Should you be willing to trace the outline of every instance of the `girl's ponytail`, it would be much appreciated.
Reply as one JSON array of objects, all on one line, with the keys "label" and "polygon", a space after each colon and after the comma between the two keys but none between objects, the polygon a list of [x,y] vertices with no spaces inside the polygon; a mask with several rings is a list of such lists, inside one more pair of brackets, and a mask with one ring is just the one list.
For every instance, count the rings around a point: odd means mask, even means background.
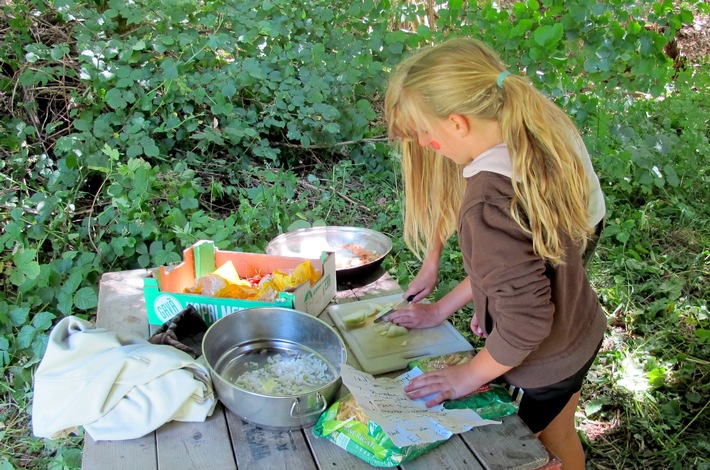
[{"label": "girl's ponytail", "polygon": [[511,205],[512,216],[520,226],[532,234],[534,249],[541,256],[554,264],[560,263],[564,254],[564,245],[559,233],[565,233],[575,242],[584,245],[589,234],[588,209],[589,191],[582,161],[578,153],[579,145],[577,139],[581,139],[572,122],[559,108],[536,89],[524,77],[508,76],[503,83],[504,102],[498,117],[500,127],[511,156],[513,171],[513,183],[516,195]]}]

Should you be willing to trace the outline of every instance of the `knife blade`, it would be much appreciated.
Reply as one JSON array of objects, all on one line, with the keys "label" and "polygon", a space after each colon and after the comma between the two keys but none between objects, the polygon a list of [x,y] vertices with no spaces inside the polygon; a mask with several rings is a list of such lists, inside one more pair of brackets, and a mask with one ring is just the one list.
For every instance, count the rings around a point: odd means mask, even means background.
[{"label": "knife blade", "polygon": [[386,321],[392,313],[408,305],[413,299],[415,295],[410,295],[405,299],[401,302],[389,310],[381,313],[376,316],[373,322],[378,323]]}]

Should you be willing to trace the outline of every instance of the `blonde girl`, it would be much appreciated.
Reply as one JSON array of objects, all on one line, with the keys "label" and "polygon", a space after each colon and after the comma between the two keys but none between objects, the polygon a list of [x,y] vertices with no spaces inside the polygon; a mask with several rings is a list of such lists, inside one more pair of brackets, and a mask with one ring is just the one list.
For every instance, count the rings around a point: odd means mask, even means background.
[{"label": "blonde girl", "polygon": [[443,298],[432,304],[415,303],[391,316],[393,322],[413,329],[436,326],[472,300],[476,311],[471,323],[472,331],[487,341],[471,363],[425,374],[411,381],[405,390],[413,399],[435,394],[429,406],[470,394],[483,384],[499,377],[525,390],[519,414],[545,445],[561,458],[566,469],[584,468],[584,454],[573,422],[583,380],[596,355],[606,326],[606,319],[586,276],[582,254],[594,220],[604,208],[598,184],[581,139],[571,120],[524,78],[508,73],[496,54],[480,42],[470,39],[455,39],[421,50],[402,62],[391,77],[384,105],[391,137],[400,143],[406,200],[405,241],[418,255],[440,246],[457,230],[467,278]]}]

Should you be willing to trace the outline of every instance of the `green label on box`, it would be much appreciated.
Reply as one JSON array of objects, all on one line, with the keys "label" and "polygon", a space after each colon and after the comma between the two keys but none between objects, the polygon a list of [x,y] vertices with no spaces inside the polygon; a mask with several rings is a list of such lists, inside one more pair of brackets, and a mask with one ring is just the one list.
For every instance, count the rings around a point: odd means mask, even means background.
[{"label": "green label on box", "polygon": [[179,313],[183,308],[179,301],[171,295],[159,295],[155,300],[153,307],[156,317],[162,322],[166,322]]}]

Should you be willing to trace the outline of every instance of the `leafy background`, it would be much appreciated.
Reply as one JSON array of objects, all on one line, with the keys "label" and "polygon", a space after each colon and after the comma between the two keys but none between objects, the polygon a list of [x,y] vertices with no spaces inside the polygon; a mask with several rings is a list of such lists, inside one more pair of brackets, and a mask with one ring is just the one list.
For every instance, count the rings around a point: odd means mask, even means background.
[{"label": "leafy background", "polygon": [[[420,267],[402,243],[402,195],[397,156],[387,145],[381,110],[387,75],[410,49],[453,36],[474,36],[494,45],[513,72],[524,74],[571,115],[583,133],[603,185],[609,210],[607,228],[589,272],[609,318],[609,332],[584,392],[578,420],[591,468],[709,468],[708,417],[710,334],[707,305],[710,236],[708,226],[709,76],[706,57],[691,61],[678,51],[677,34],[709,11],[705,2],[640,1],[442,2],[365,1],[339,5],[321,0],[214,1],[152,0],[122,1],[8,0],[0,16],[0,174],[1,262],[0,323],[0,468],[79,468],[83,435],[55,441],[32,438],[29,424],[33,373],[42,356],[52,324],[67,314],[92,319],[96,310],[98,282],[104,272],[179,262],[182,250],[198,239],[213,239],[221,249],[261,252],[269,239],[292,228],[317,223],[366,226],[389,234],[396,246],[384,266],[404,286]],[[461,256],[451,244],[442,258],[442,278],[435,296],[444,295],[462,276]],[[470,310],[464,308],[452,320],[467,335]]]}]

